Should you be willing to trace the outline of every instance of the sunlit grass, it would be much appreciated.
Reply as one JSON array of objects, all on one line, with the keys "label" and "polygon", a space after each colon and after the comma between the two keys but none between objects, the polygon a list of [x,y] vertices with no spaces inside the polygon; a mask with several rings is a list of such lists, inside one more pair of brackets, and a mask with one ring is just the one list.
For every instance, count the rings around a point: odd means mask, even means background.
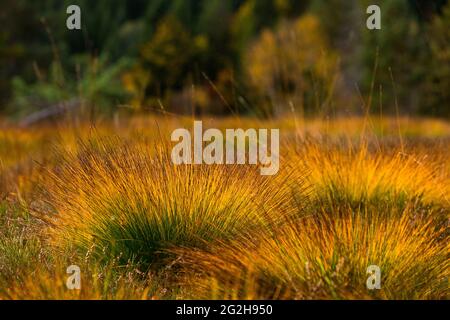
[{"label": "sunlit grass", "polygon": [[[448,298],[448,242],[443,239],[444,230],[435,228],[431,219],[424,217],[418,217],[418,212],[408,209],[402,212],[355,211],[347,207],[347,212],[339,217],[335,217],[332,212],[325,212],[303,218],[284,226],[270,235],[265,234],[249,241],[237,240],[227,243],[217,244],[208,250],[196,250],[184,251],[183,259],[187,275],[184,282],[192,288],[192,298],[241,299],[367,299],[375,298],[388,299],[437,299]],[[381,270],[381,290],[367,290],[366,283],[368,276],[365,270],[371,265],[378,265]]]},{"label": "sunlit grass", "polygon": [[322,204],[326,202],[335,208],[342,204],[349,204],[355,207],[369,204],[405,207],[408,202],[414,201],[423,206],[433,206],[450,209],[450,172],[444,169],[441,161],[432,160],[429,156],[414,152],[414,149],[397,147],[390,150],[382,150],[375,147],[371,150],[365,142],[354,145],[327,143],[320,143],[313,140],[298,147],[294,146],[288,150],[292,151],[287,161],[292,164],[294,170],[303,170],[309,173],[306,178],[312,188],[315,196]]},{"label": "sunlit grass", "polygon": [[31,271],[19,273],[15,281],[2,286],[0,289],[0,299],[31,300],[124,300],[169,299],[175,299],[177,293],[169,291],[166,287],[168,283],[161,277],[147,275],[143,276],[141,273],[129,266],[120,266],[109,264],[105,266],[101,266],[95,263],[86,264],[80,264],[80,288],[68,288],[67,284],[67,280],[71,273],[68,274],[66,269],[70,262],[62,263],[62,261],[57,261],[50,267],[43,265],[38,265]]},{"label": "sunlit grass", "polygon": [[49,181],[46,192],[48,203],[54,210],[53,214],[45,217],[49,225],[47,231],[52,243],[60,247],[69,246],[86,251],[94,246],[96,252],[104,257],[121,255],[125,258],[148,264],[158,261],[164,249],[174,246],[200,246],[204,243],[217,239],[228,239],[253,230],[263,230],[278,222],[284,216],[273,209],[282,209],[289,200],[283,192],[284,187],[275,185],[266,177],[260,176],[257,169],[244,166],[177,166],[172,164],[165,147],[153,148],[149,145],[127,145],[125,141],[113,140],[81,146],[76,155],[65,154],[61,167],[48,175]]},{"label": "sunlit grass", "polygon": [[[174,166],[170,159],[170,131],[180,127],[191,129],[192,118],[167,116],[124,119],[116,122],[101,121],[94,127],[84,123],[61,127],[44,126],[29,129],[5,127],[0,134],[0,299],[172,299],[176,298],[341,299],[363,298],[396,299],[448,299],[448,221],[450,210],[450,123],[432,119],[340,118],[331,120],[305,119],[294,116],[275,120],[244,118],[204,119],[205,128],[281,128],[280,171],[275,177],[262,177],[257,167],[244,165],[226,166]],[[72,291],[66,288],[66,269],[69,264],[79,264],[82,270],[82,291]],[[378,265],[382,272],[381,290],[370,291],[366,287],[366,269],[371,264]]]}]

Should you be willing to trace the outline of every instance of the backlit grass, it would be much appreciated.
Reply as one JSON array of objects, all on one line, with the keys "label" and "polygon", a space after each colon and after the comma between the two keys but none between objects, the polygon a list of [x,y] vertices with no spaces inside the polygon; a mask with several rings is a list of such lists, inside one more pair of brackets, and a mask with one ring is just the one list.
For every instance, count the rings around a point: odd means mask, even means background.
[{"label": "backlit grass", "polygon": [[[25,129],[3,127],[0,138],[0,299],[180,299],[184,298],[303,299],[449,299],[448,275],[448,225],[450,209],[450,126],[448,122],[429,119],[358,119],[308,120],[292,117],[275,120],[232,118],[217,120],[204,119],[205,127],[228,128],[279,128],[281,133],[280,170],[276,176],[261,177],[258,167],[245,165],[221,166],[194,165],[174,166],[170,159],[170,132],[178,127],[192,128],[191,118],[143,117],[100,123],[95,127],[84,124],[58,128],[47,126]],[[79,265],[82,272],[82,291],[72,291],[65,286],[66,269],[71,264]],[[382,277],[380,290],[367,290],[368,265],[379,265]]]},{"label": "backlit grass", "polygon": [[92,249],[101,256],[119,256],[147,264],[156,262],[164,249],[174,246],[198,246],[217,239],[229,239],[244,233],[263,230],[285,218],[289,198],[282,192],[285,187],[274,184],[269,178],[260,176],[256,169],[245,166],[196,166],[192,165],[180,166],[173,165],[164,147],[157,149],[147,145],[129,145],[119,139],[81,146],[76,155],[65,154],[61,166],[49,174],[50,182],[47,187],[48,205],[53,207],[53,214],[44,217],[49,225],[47,232],[52,244],[61,247],[67,246],[85,251]]}]

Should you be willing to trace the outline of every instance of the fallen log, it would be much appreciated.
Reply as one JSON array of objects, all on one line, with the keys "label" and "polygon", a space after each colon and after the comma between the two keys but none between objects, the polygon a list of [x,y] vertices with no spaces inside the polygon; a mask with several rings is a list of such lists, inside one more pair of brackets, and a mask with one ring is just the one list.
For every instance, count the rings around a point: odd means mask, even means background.
[{"label": "fallen log", "polygon": [[20,121],[19,125],[22,127],[27,127],[31,125],[35,124],[50,118],[56,116],[72,111],[78,108],[81,104],[81,99],[72,99],[72,100],[61,102],[51,106],[45,108],[35,112],[25,117]]}]

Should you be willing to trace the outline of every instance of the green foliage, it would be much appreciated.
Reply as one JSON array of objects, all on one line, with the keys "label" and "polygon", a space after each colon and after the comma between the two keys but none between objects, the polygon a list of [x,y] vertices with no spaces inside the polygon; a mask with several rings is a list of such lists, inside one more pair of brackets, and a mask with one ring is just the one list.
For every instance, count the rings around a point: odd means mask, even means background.
[{"label": "green foliage", "polygon": [[429,61],[429,67],[427,75],[427,79],[424,90],[427,94],[425,96],[425,102],[422,106],[421,112],[427,114],[450,117],[450,30],[450,2],[443,10],[443,15],[434,17],[429,29],[429,44],[431,52],[431,58]]},{"label": "green foliage", "polygon": [[90,57],[82,56],[77,59],[75,75],[68,76],[62,69],[61,65],[54,63],[50,66],[49,74],[40,78],[38,82],[34,83],[28,83],[22,78],[18,76],[14,78],[12,82],[13,92],[13,100],[10,106],[12,114],[16,116],[24,116],[34,111],[76,98],[80,100],[83,105],[91,107],[96,106],[106,113],[111,112],[112,108],[125,100],[127,94],[124,90],[119,77],[120,73],[129,65],[129,61],[125,59],[120,60],[114,64],[108,66],[106,58],[96,59],[91,59]]},{"label": "green foliage", "polygon": [[[382,29],[374,31],[365,28],[362,36],[363,46],[362,50],[363,82],[363,90],[369,95],[372,85],[374,86],[373,100],[378,101],[380,97],[379,87],[382,87],[383,109],[395,113],[397,107],[410,113],[417,112],[422,98],[419,91],[413,88],[419,88],[428,70],[426,62],[429,58],[424,31],[415,17],[407,2],[402,0],[381,0],[373,3],[379,5],[382,11]],[[398,105],[394,105],[397,99]],[[379,106],[371,106],[375,109]],[[376,70],[373,69],[376,64]]]},{"label": "green foliage", "polygon": [[[372,111],[396,112],[396,104],[400,112],[448,116],[448,40],[448,10],[443,10],[446,0],[431,1],[383,0],[372,1],[304,0],[172,0],[132,1],[110,0],[52,0],[37,2],[4,0],[0,22],[5,27],[0,34],[0,59],[4,62],[0,71],[0,107],[21,115],[28,113],[34,106],[78,96],[80,92],[80,77],[74,72],[66,72],[77,68],[75,60],[79,56],[90,57],[84,60],[102,60],[102,68],[92,74],[100,76],[104,70],[107,74],[97,82],[85,75],[81,86],[86,95],[100,105],[107,103],[116,104],[125,98],[117,80],[123,79],[126,90],[132,97],[127,103],[134,105],[146,105],[161,101],[169,108],[174,104],[198,104],[187,99],[187,92],[195,87],[204,93],[208,111],[219,113],[246,108],[251,105],[258,109],[260,104],[247,103],[252,99],[251,84],[247,83],[247,67],[245,57],[255,41],[268,29],[272,32],[284,21],[293,21],[306,14],[313,14],[319,18],[324,40],[331,51],[338,53],[340,64],[340,78],[335,89],[339,94],[333,107],[338,112],[351,109],[348,105],[360,105],[360,93],[366,101],[372,101]],[[82,31],[70,31],[66,29],[66,7],[70,4],[80,5],[82,12]],[[366,7],[370,4],[379,4],[382,11],[382,30],[371,31],[366,28]],[[123,60],[135,61],[126,70],[117,68]],[[378,68],[374,72],[375,60]],[[94,83],[93,89],[86,87]],[[111,70],[115,71],[112,81]],[[310,101],[308,108],[313,109]]]},{"label": "green foliage", "polygon": [[179,21],[173,17],[168,17],[159,23],[151,40],[147,42],[141,47],[137,62],[129,72],[124,75],[124,81],[125,87],[133,96],[134,101],[132,105],[139,106],[144,103],[146,98],[157,97],[164,96],[172,90],[179,90],[183,87],[185,79],[189,74],[191,63],[201,52],[207,44],[203,38],[192,38]]}]

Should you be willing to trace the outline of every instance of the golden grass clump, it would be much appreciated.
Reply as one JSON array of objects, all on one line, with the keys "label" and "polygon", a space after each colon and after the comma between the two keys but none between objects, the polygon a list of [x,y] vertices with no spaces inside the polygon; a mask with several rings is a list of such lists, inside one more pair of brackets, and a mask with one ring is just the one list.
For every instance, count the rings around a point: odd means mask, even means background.
[{"label": "golden grass clump", "polygon": [[386,206],[399,206],[403,208],[409,201],[413,201],[422,207],[433,206],[446,209],[450,209],[450,171],[445,170],[442,165],[442,161],[437,161],[415,152],[414,148],[403,150],[399,147],[392,150],[371,150],[365,142],[354,146],[343,146],[325,142],[313,141],[300,146],[291,148],[286,161],[292,166],[292,170],[301,170],[308,173],[305,178],[312,189],[312,195],[321,203],[327,203],[335,208],[343,204],[350,204],[354,207],[372,205],[379,207]]},{"label": "golden grass clump", "polygon": [[[256,237],[248,241],[236,240],[226,243],[217,244],[206,250],[181,250],[183,264],[186,269],[186,277],[181,281],[192,288],[192,298],[215,299],[368,299],[372,298],[391,299],[438,299],[449,298],[448,279],[449,274],[448,261],[449,243],[443,239],[444,229],[435,229],[430,218],[415,218],[415,212],[407,209],[400,213],[354,212],[349,207],[345,217],[336,217],[331,214],[323,214],[304,218],[286,225],[277,230],[270,236],[264,235]],[[381,289],[371,291],[366,288],[366,281],[369,276],[366,272],[369,265],[378,265],[381,270]]]},{"label": "golden grass clump", "polygon": [[273,181],[259,175],[258,169],[246,166],[179,166],[173,165],[165,147],[154,148],[146,144],[127,145],[125,141],[118,139],[110,142],[99,141],[82,145],[77,154],[67,153],[63,156],[62,165],[51,173],[51,178],[46,188],[47,203],[53,208],[53,213],[46,218],[48,225],[47,234],[56,247],[71,247],[85,251],[95,246],[97,254],[104,257],[121,255],[126,261],[133,260],[147,264],[159,261],[165,248],[176,246],[200,246],[207,242],[219,239],[228,239],[255,229],[262,230],[282,219],[287,209],[287,198],[283,185],[272,185]]}]

